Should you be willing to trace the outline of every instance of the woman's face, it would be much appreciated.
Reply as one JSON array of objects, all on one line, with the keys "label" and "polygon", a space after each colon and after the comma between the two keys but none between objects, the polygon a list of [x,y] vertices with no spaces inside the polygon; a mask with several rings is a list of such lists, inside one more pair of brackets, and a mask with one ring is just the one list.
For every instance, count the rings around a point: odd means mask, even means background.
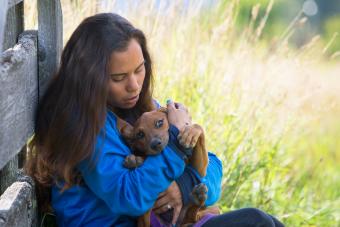
[{"label": "woman's face", "polygon": [[145,76],[145,70],[144,59],[143,55],[142,50],[139,44],[135,39],[131,39],[126,50],[121,52],[114,51],[111,55],[109,67],[109,71],[111,79],[109,86],[109,91],[108,104],[113,107],[124,109],[128,109],[134,107],[139,99],[139,95],[141,91],[143,84]]}]

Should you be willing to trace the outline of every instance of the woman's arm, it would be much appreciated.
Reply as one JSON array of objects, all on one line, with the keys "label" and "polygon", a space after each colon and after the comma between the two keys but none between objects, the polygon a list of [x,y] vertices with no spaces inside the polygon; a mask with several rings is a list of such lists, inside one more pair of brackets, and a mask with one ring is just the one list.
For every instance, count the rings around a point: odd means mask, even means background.
[{"label": "woman's arm", "polygon": [[215,154],[209,152],[208,155],[209,161],[207,169],[207,173],[205,177],[202,178],[195,169],[190,166],[186,167],[184,172],[176,181],[181,191],[183,204],[185,205],[189,202],[190,198],[190,194],[194,186],[200,183],[205,183],[208,189],[208,193],[206,203],[207,207],[213,204],[218,200],[221,192],[222,168],[222,164]]},{"label": "woman's arm", "polygon": [[185,163],[180,155],[180,151],[176,151],[176,147],[171,144],[165,148],[163,152],[159,155],[147,157],[143,165],[133,170],[126,169],[123,165],[125,157],[131,153],[128,147],[122,141],[116,127],[116,120],[111,118],[107,120],[105,130],[105,135],[102,133],[98,136],[95,151],[93,158],[94,166],[87,160],[83,161],[79,166],[79,168],[86,184],[99,198],[103,200],[114,213],[130,215],[131,216],[138,216],[150,209],[157,198],[159,193],[167,189],[172,181],[180,176],[184,172]]}]

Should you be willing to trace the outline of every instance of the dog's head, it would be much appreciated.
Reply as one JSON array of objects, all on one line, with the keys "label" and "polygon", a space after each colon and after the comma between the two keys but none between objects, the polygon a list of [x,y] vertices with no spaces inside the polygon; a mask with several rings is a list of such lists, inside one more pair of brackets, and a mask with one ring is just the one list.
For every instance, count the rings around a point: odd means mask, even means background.
[{"label": "dog's head", "polygon": [[165,147],[168,143],[169,139],[169,132],[168,134],[169,125],[167,116],[167,112],[165,108],[162,108],[157,110],[149,112],[145,112],[135,123],[133,126],[127,124],[127,125],[120,130],[124,138],[128,143],[132,149],[139,155],[155,155],[160,153]]}]

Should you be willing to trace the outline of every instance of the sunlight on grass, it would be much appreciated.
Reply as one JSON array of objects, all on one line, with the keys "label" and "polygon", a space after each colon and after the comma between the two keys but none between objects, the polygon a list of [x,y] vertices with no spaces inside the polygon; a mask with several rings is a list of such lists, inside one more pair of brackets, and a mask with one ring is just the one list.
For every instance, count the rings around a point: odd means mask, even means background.
[{"label": "sunlight on grass", "polygon": [[[224,211],[245,207],[258,207],[278,217],[288,226],[340,226],[340,76],[339,57],[334,53],[332,59],[323,55],[328,46],[319,42],[317,36],[300,49],[292,49],[289,45],[289,39],[298,25],[302,26],[306,19],[300,13],[279,38],[270,43],[261,40],[262,32],[274,1],[268,1],[268,5],[254,5],[248,25],[239,33],[235,27],[240,1],[221,1],[216,7],[200,9],[201,1],[197,1],[184,10],[180,1],[173,1],[167,6],[160,6],[156,9],[153,1],[141,1],[137,7],[128,0],[129,12],[115,10],[115,1],[108,1],[101,5],[96,5],[94,0],[83,3],[71,3],[62,0],[64,14],[65,41],[83,18],[97,12],[118,12],[126,17],[146,33],[154,62],[155,78],[155,97],[164,105],[166,99],[171,98],[188,106],[194,120],[203,126],[206,130],[208,149],[216,152],[223,161],[224,168],[223,191],[219,204]],[[260,19],[257,13],[260,8],[267,10]]]}]

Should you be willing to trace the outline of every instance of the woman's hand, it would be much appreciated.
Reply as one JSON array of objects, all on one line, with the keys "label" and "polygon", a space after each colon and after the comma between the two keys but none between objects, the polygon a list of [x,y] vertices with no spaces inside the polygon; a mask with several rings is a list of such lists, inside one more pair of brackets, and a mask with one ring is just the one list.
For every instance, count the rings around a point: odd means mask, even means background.
[{"label": "woman's hand", "polygon": [[159,194],[159,196],[155,204],[154,205],[153,211],[157,214],[163,213],[167,211],[172,208],[174,208],[173,218],[172,220],[172,224],[176,224],[179,215],[183,205],[182,202],[182,198],[180,190],[176,182],[174,180],[167,190]]},{"label": "woman's hand", "polygon": [[169,123],[177,127],[179,131],[182,131],[187,125],[191,125],[191,117],[189,114],[187,109],[183,104],[179,103],[174,103],[173,101],[169,100],[167,101],[168,117]]}]

